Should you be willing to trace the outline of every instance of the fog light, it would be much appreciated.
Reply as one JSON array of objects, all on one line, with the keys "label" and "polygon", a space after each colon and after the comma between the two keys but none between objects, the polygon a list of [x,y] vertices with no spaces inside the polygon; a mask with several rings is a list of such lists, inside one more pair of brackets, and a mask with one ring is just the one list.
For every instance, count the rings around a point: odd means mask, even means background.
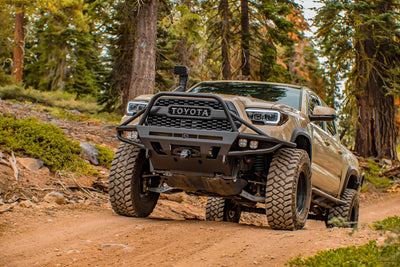
[{"label": "fog light", "polygon": [[258,144],[259,142],[255,140],[251,140],[253,141],[250,141],[249,147],[252,149],[257,149],[258,148]]},{"label": "fog light", "polygon": [[243,147],[241,148],[247,147],[247,141],[248,143],[247,139],[239,139],[238,143],[239,147]]},{"label": "fog light", "polygon": [[127,132],[127,139],[136,140],[138,139],[138,132],[136,131],[129,131],[131,132]]}]

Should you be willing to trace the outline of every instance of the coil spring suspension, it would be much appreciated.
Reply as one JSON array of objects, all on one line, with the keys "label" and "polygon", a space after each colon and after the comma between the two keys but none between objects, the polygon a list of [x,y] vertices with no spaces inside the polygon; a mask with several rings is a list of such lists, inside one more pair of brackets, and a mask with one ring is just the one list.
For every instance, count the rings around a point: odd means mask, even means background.
[{"label": "coil spring suspension", "polygon": [[265,170],[265,162],[264,155],[260,154],[255,156],[254,165],[254,170],[255,172],[259,172]]}]

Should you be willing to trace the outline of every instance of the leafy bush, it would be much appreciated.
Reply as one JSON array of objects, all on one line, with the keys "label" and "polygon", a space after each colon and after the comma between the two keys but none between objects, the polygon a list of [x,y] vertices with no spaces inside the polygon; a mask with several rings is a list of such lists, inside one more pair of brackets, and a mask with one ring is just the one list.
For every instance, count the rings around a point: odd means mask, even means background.
[{"label": "leafy bush", "polygon": [[11,84],[15,82],[15,80],[12,76],[5,73],[1,70],[0,71],[0,86],[3,86]]},{"label": "leafy bush", "polygon": [[398,216],[390,216],[381,221],[377,221],[372,224],[372,227],[377,230],[388,231],[394,232],[395,233],[400,234],[400,217]]},{"label": "leafy bush", "polygon": [[368,173],[365,174],[365,180],[372,184],[375,188],[379,189],[383,189],[389,187],[395,182],[389,178],[385,177],[380,177],[379,174],[382,169],[381,165],[377,162],[371,159],[367,159],[368,165]]},{"label": "leafy bush", "polygon": [[34,103],[38,103],[43,104],[49,106],[72,110],[77,110],[81,112],[96,113],[100,111],[102,107],[97,105],[95,99],[88,97],[78,101],[75,95],[69,93],[57,91],[53,92],[46,92],[35,90],[31,88],[25,89],[20,86],[14,85],[8,85],[10,86],[0,87],[0,98],[6,100],[15,100],[23,102],[28,101]]},{"label": "leafy bush", "polygon": [[385,246],[377,246],[376,241],[370,241],[369,243],[358,247],[352,246],[324,251],[320,251],[314,256],[306,258],[299,256],[294,259],[288,261],[288,266],[316,266],[320,267],[337,266],[398,266],[400,259],[400,244],[398,243]]},{"label": "leafy bush", "polygon": [[109,169],[111,168],[111,164],[114,157],[114,152],[108,148],[101,146],[96,144],[96,146],[99,151],[98,159],[100,164],[101,165]]},{"label": "leafy bush", "polygon": [[44,161],[46,165],[50,166],[53,171],[58,170],[63,170],[76,171],[85,174],[92,173],[92,168],[78,157],[81,151],[79,143],[73,142],[67,138],[62,130],[51,124],[46,124],[39,122],[36,118],[18,119],[5,116],[0,118],[0,145],[1,149],[7,152],[16,151],[20,151],[26,154],[40,159]]},{"label": "leafy bush", "polygon": [[389,235],[386,241],[386,245],[381,246],[377,246],[376,241],[372,241],[362,246],[357,247],[352,246],[324,251],[320,251],[314,256],[306,258],[302,258],[301,255],[287,262],[288,266],[399,266],[400,262],[400,216],[391,216],[383,220],[372,223],[372,228],[382,231],[388,231],[397,234],[397,238]]}]

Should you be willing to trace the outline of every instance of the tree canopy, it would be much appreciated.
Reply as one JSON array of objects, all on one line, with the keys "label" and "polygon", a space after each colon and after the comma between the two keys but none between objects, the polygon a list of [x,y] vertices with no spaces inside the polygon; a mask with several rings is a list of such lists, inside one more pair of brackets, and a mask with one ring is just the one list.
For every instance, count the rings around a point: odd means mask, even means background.
[{"label": "tree canopy", "polygon": [[[231,79],[282,82],[308,86],[324,98],[329,105],[337,108],[341,102],[347,104],[343,109],[343,127],[357,126],[356,143],[368,142],[370,150],[355,146],[359,154],[395,158],[394,145],[381,151],[385,145],[377,140],[386,134],[377,128],[391,129],[384,142],[396,144],[393,96],[400,92],[399,81],[400,48],[399,43],[399,0],[381,1],[320,0],[323,5],[318,11],[314,23],[318,30],[314,39],[304,36],[309,26],[303,15],[303,8],[297,0],[270,0],[198,1],[176,0],[170,1],[148,0],[144,1],[130,0],[126,1],[112,0],[15,1],[1,0],[0,18],[0,86],[9,83],[13,74],[25,86],[47,91],[66,91],[75,94],[77,98],[88,96],[96,97],[106,110],[123,110],[129,100],[138,94],[171,90],[177,82],[172,73],[174,65],[186,65],[191,69],[190,86],[202,80]],[[347,80],[344,92],[340,90],[339,80]],[[367,131],[375,133],[364,140],[361,133]],[[367,125],[365,121],[373,121],[365,130],[358,125]],[[375,106],[368,105],[375,97],[383,100],[374,102]],[[378,107],[390,107],[388,112]]]}]

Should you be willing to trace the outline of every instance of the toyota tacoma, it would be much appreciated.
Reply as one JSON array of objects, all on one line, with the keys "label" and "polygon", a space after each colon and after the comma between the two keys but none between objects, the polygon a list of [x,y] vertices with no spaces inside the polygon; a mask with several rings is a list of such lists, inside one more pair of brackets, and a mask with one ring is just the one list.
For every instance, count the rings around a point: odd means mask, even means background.
[{"label": "toyota tacoma", "polygon": [[118,137],[122,142],[115,155],[110,172],[109,191],[112,208],[119,215],[138,217],[145,217],[151,214],[161,193],[185,192],[189,194],[207,196],[206,220],[238,222],[242,211],[266,214],[270,227],[274,229],[293,230],[304,228],[307,218],[321,220],[330,228],[333,217],[343,217],[348,226],[358,225],[359,193],[363,179],[356,157],[339,141],[335,123],[335,110],[329,107],[311,90],[302,86],[276,83],[245,81],[203,81],[186,91],[188,68],[177,65],[174,72],[180,76],[179,87],[172,92],[162,92],[155,95],[143,95],[130,102],[121,125],[117,127]]}]

